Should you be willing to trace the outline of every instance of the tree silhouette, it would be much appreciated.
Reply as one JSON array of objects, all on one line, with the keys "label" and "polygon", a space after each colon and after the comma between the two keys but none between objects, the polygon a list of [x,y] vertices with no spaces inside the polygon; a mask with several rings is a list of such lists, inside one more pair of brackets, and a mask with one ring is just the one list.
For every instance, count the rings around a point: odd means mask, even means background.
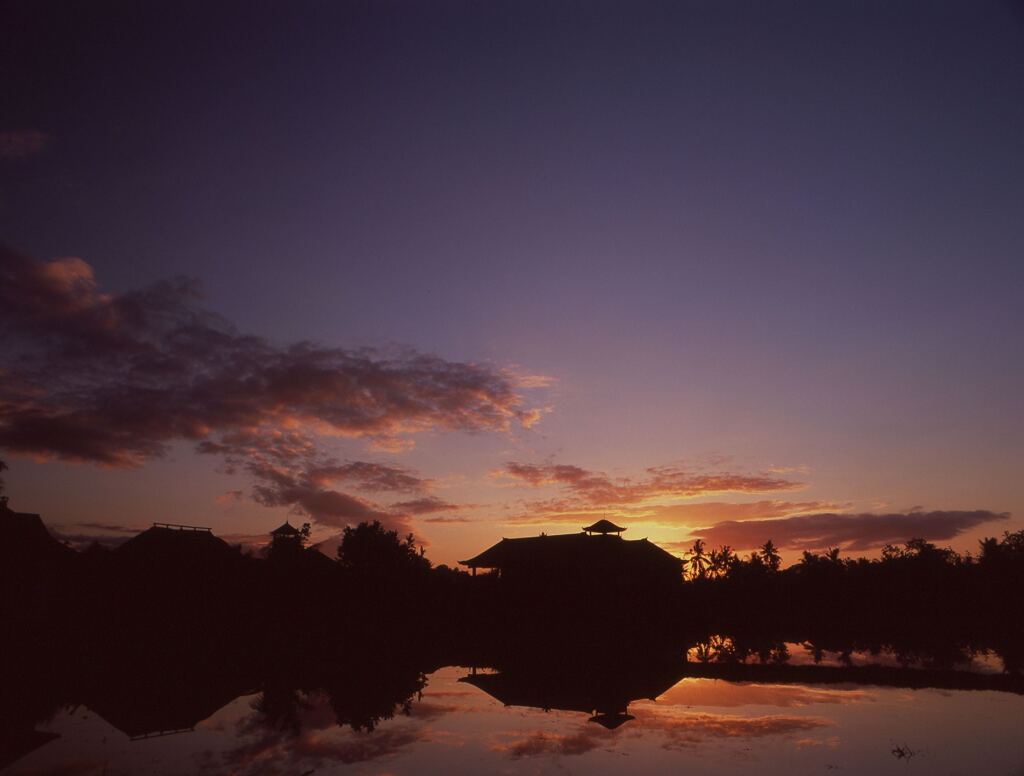
[{"label": "tree silhouette", "polygon": [[414,537],[411,533],[401,540],[396,531],[386,529],[376,520],[371,523],[361,523],[355,527],[346,527],[337,553],[339,561],[344,568],[357,573],[386,574],[402,575],[430,571],[431,563],[416,545]]},{"label": "tree silhouette", "polygon": [[705,552],[705,546],[703,540],[696,539],[690,552],[690,556],[687,562],[690,572],[692,578],[703,579],[710,564],[710,560],[708,556]]},{"label": "tree silhouette", "polygon": [[765,567],[770,571],[774,572],[778,571],[781,565],[781,557],[776,548],[773,542],[769,539],[761,548],[761,558]]},{"label": "tree silhouette", "polygon": [[709,571],[711,575],[718,578],[726,576],[734,567],[738,559],[730,546],[726,545],[722,545],[718,550],[712,550],[709,556]]}]

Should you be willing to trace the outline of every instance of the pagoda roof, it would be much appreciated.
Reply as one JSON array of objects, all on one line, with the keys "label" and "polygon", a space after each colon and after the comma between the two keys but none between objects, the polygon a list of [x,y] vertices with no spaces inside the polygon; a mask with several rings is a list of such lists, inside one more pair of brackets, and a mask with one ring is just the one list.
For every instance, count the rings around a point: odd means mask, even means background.
[{"label": "pagoda roof", "polygon": [[582,530],[589,533],[597,533],[601,534],[614,533],[619,533],[627,529],[619,526],[606,519],[602,519],[589,526],[583,528]]},{"label": "pagoda roof", "polygon": [[609,730],[614,730],[626,722],[634,720],[636,717],[623,712],[617,712],[615,713],[603,713],[590,717],[588,721],[597,723]]},{"label": "pagoda roof", "polygon": [[622,662],[613,667],[601,665],[584,658],[574,666],[551,664],[509,666],[507,670],[491,673],[477,673],[462,677],[458,681],[478,688],[506,706],[525,707],[587,713],[592,721],[611,730],[634,718],[627,713],[629,704],[642,699],[653,700],[663,695],[684,677],[686,664],[682,662],[657,660],[650,662],[632,660],[626,655]]},{"label": "pagoda roof", "polygon": [[298,536],[301,532],[293,526],[287,520],[286,522],[269,533],[274,536]]},{"label": "pagoda roof", "polygon": [[474,557],[458,562],[463,565],[478,568],[500,568],[509,563],[529,558],[541,562],[558,562],[568,556],[590,558],[596,561],[610,557],[634,560],[646,559],[655,562],[669,562],[681,564],[682,560],[672,555],[645,538],[637,540],[608,539],[602,536],[592,536],[582,533],[547,535],[510,539],[506,538]]}]

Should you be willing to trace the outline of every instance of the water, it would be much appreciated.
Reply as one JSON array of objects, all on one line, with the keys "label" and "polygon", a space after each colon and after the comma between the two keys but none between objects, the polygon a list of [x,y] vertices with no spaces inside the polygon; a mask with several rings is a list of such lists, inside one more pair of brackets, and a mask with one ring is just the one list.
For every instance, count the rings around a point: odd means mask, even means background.
[{"label": "water", "polygon": [[196,722],[167,707],[216,704],[197,685],[164,706],[166,725],[185,718],[192,728],[162,736],[144,729],[160,723],[160,690],[142,686],[129,698],[64,708],[35,727],[37,734],[57,735],[8,767],[11,774],[146,774],[505,773],[721,773],[1024,774],[1024,699],[1017,679],[1003,675],[997,657],[979,654],[952,671],[913,667],[894,655],[815,653],[801,644],[787,644],[775,654],[726,664],[718,662],[727,640],[719,640],[717,652],[706,644],[688,649],[686,662],[575,670],[571,664],[507,666],[502,670],[447,665],[416,676],[393,676],[379,669],[351,673],[335,690],[295,689],[286,683],[239,695]]}]

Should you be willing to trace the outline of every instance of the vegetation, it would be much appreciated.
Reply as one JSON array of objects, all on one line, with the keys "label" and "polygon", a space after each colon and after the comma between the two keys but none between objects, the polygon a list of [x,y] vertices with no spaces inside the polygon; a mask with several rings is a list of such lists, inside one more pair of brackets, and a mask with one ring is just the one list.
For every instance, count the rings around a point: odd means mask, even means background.
[{"label": "vegetation", "polygon": [[[961,554],[918,538],[899,546],[887,545],[877,559],[844,558],[836,547],[819,554],[805,550],[797,562],[784,569],[778,549],[770,541],[744,559],[727,546],[709,551],[698,540],[688,554],[681,606],[692,620],[705,624],[710,632],[761,634],[786,633],[789,640],[855,645],[878,649],[884,644],[913,652],[918,646],[939,641],[946,644],[999,646],[1010,668],[1024,666],[1018,644],[1024,641],[1024,606],[1020,594],[1024,587],[1024,530],[981,540],[978,554]],[[694,559],[707,557],[707,564]]]}]

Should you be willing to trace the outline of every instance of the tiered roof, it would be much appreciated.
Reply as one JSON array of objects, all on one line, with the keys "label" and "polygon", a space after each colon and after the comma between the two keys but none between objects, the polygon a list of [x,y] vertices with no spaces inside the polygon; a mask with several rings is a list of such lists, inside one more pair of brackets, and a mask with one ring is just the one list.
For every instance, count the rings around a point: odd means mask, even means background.
[{"label": "tiered roof", "polygon": [[601,519],[593,524],[582,529],[585,533],[595,533],[605,535],[611,533],[619,534],[627,528],[620,527],[606,519]]},{"label": "tiered roof", "polygon": [[584,533],[575,533],[510,539],[506,538],[474,557],[458,562],[472,568],[501,568],[509,563],[527,559],[542,562],[556,562],[567,557],[578,557],[582,554],[591,553],[610,554],[624,559],[662,563],[668,561],[681,565],[682,561],[646,539],[634,540],[609,540],[602,536],[595,537]]}]

